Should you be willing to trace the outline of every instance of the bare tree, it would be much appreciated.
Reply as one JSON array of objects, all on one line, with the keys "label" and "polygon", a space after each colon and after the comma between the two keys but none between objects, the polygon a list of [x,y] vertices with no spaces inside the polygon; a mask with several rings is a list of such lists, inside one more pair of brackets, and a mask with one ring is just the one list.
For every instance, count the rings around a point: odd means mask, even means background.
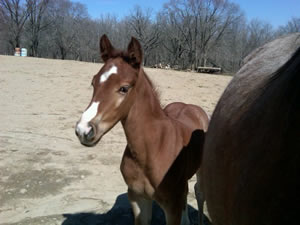
[{"label": "bare tree", "polygon": [[185,68],[186,63],[184,59],[186,54],[188,54],[189,50],[188,45],[188,37],[191,33],[189,29],[189,24],[190,20],[185,18],[184,14],[179,13],[180,10],[176,4],[174,4],[178,2],[172,1],[167,5],[166,4],[164,10],[160,16],[160,21],[163,21],[163,26],[164,28],[162,33],[164,41],[163,42],[163,46],[168,52],[170,56],[169,61],[172,67],[175,66],[180,65],[181,68]]},{"label": "bare tree", "polygon": [[222,68],[223,72],[232,72],[237,71],[240,67],[243,59],[248,53],[246,52],[247,44],[246,46],[248,36],[247,29],[247,23],[245,17],[241,16],[240,19],[231,24],[227,29],[223,36],[220,40],[215,46],[211,47],[208,55],[207,62],[213,66],[217,66]]},{"label": "bare tree", "polygon": [[49,6],[51,20],[54,20],[51,27],[52,35],[52,41],[55,45],[56,48],[52,49],[52,53],[54,57],[58,57],[58,56],[62,59],[67,59],[68,54],[72,54],[72,50],[74,53],[74,49],[78,47],[78,43],[79,27],[83,20],[88,17],[88,15],[86,7],[80,3],[74,3],[69,0],[52,0]]},{"label": "bare tree", "polygon": [[188,61],[180,59],[181,63],[181,67],[184,68],[188,65],[191,67],[195,67],[192,65],[195,62],[197,38],[198,34],[198,16],[199,12],[196,9],[192,8],[189,1],[171,0],[169,3],[165,4],[165,12],[168,16],[170,25],[170,31],[174,30],[173,31],[173,37],[170,41],[169,45],[174,53],[180,57],[184,57]]},{"label": "bare tree", "polygon": [[184,68],[184,60],[180,60],[186,51],[185,47],[186,43],[186,38],[182,35],[181,30],[177,28],[177,25],[180,24],[174,14],[164,11],[158,14],[157,21],[160,25],[161,32],[161,38],[159,50],[157,53],[156,57],[159,60],[155,63],[162,62],[170,64],[173,67],[180,65]]},{"label": "bare tree", "polygon": [[28,11],[24,5],[20,0],[0,0],[0,9],[1,19],[6,25],[8,29],[6,30],[8,38],[8,41],[12,48],[12,50],[16,48],[21,46],[21,38],[23,30],[25,23],[27,20],[29,15]]},{"label": "bare tree", "polygon": [[280,26],[277,32],[277,35],[282,35],[291,33],[300,32],[300,17],[298,18],[295,17],[291,19],[287,22],[287,24],[283,26]]},{"label": "bare tree", "polygon": [[124,39],[125,34],[118,35],[119,31],[119,26],[118,26],[120,22],[118,20],[116,16],[109,14],[104,14],[106,15],[102,15],[96,20],[97,28],[96,30],[97,34],[97,41],[99,41],[99,37],[103,35],[103,34],[107,34],[110,38],[114,44],[118,45],[120,44],[115,42],[122,42],[121,39]]},{"label": "bare tree", "polygon": [[143,47],[144,51],[144,64],[148,66],[148,58],[152,51],[153,50],[158,46],[160,33],[159,31],[159,27],[157,23],[152,22],[151,17],[152,14],[151,9],[146,9],[148,10],[143,11],[140,6],[136,6],[133,11],[127,18],[126,20],[128,25],[129,25],[132,30],[132,34],[140,41]]},{"label": "bare tree", "polygon": [[49,0],[26,0],[27,9],[29,14],[29,18],[27,23],[25,27],[29,43],[29,55],[32,56],[37,56],[38,54],[38,49],[40,41],[41,36],[41,32],[46,29],[50,25],[52,21],[48,21],[44,19],[44,16],[46,12],[48,4],[49,4]]},{"label": "bare tree", "polygon": [[241,14],[238,6],[226,0],[171,0],[169,3],[165,4],[165,12],[169,15],[170,21],[170,25],[179,32],[180,39],[187,53],[188,63],[192,69],[197,67],[199,65],[206,65],[207,62],[209,49],[217,45],[221,38],[226,33],[227,29],[232,23],[240,18]]},{"label": "bare tree", "polygon": [[271,24],[261,21],[257,19],[252,19],[247,27],[248,33],[248,38],[247,42],[248,52],[249,53],[254,49],[260,46],[273,39],[274,37],[274,32]]},{"label": "bare tree", "polygon": [[200,12],[199,17],[199,22],[200,26],[198,30],[199,32],[199,43],[198,47],[199,57],[196,58],[196,65],[200,64],[201,65],[206,66],[207,61],[209,57],[209,53],[214,47],[218,45],[222,38],[230,29],[229,29],[232,24],[241,19],[242,15],[238,6],[226,0],[207,0],[203,5],[197,6],[204,11],[202,16]]}]

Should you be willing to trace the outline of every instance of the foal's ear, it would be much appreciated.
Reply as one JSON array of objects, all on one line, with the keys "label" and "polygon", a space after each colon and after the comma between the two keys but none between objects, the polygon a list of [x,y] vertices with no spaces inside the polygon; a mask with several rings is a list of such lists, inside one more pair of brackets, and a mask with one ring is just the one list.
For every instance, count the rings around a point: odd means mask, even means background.
[{"label": "foal's ear", "polygon": [[105,62],[110,58],[111,58],[112,54],[112,53],[114,50],[114,48],[111,43],[107,36],[104,34],[100,39],[100,51],[102,60]]},{"label": "foal's ear", "polygon": [[131,65],[136,68],[139,68],[141,64],[143,59],[143,55],[141,46],[139,42],[136,38],[132,37],[130,42],[128,46],[128,54],[130,62]]}]

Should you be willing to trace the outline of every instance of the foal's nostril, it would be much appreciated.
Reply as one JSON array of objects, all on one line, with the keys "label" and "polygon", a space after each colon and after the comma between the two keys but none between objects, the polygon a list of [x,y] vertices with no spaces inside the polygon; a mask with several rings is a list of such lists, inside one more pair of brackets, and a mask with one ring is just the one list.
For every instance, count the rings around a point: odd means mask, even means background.
[{"label": "foal's nostril", "polygon": [[92,127],[91,129],[87,136],[89,138],[87,139],[92,139],[94,136],[94,130]]},{"label": "foal's nostril", "polygon": [[86,135],[85,133],[85,137],[88,141],[89,140],[93,139],[95,134],[93,126],[90,126],[90,129],[88,133]]}]

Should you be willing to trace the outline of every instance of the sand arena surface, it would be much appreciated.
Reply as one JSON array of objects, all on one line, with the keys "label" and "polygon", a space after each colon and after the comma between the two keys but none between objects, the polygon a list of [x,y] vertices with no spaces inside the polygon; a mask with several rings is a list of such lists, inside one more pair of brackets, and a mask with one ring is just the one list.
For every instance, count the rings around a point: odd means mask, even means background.
[{"label": "sand arena surface", "polygon": [[[0,224],[44,224],[48,225],[57,224],[67,225],[130,224],[132,220],[132,216],[125,193],[127,189],[120,172],[119,167],[126,141],[121,125],[117,124],[101,141],[95,148],[87,148],[81,145],[75,136],[74,129],[75,124],[90,101],[92,94],[91,80],[102,65],[91,63],[5,56],[0,56],[0,114],[1,118],[0,141]],[[177,71],[145,68],[145,71],[159,89],[162,105],[175,101],[180,101],[200,105],[211,115],[218,99],[231,78],[227,76],[182,72]],[[188,199],[192,221],[196,219],[197,213],[193,208],[197,209],[193,186],[195,182],[195,176],[190,180],[190,191]],[[154,209],[154,221],[161,224],[162,212]]]}]

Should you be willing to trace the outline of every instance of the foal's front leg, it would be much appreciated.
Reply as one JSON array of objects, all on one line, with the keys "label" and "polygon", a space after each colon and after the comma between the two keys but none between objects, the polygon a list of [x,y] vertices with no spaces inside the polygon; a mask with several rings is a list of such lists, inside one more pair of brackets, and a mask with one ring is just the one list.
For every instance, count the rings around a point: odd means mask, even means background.
[{"label": "foal's front leg", "polygon": [[152,212],[152,200],[146,199],[141,196],[138,195],[133,191],[129,189],[128,190],[128,197],[132,207],[135,221],[135,225],[149,225],[151,224]]}]

